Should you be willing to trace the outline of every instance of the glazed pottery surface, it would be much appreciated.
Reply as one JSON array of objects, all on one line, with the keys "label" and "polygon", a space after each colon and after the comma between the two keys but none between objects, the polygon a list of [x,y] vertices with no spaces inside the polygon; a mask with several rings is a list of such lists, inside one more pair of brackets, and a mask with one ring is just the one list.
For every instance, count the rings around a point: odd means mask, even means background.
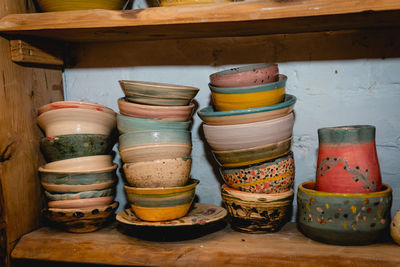
[{"label": "glazed pottery surface", "polygon": [[244,109],[240,110],[222,111],[216,111],[213,106],[209,106],[204,108],[197,112],[198,116],[207,124],[212,125],[230,125],[248,123],[263,121],[269,120],[285,116],[286,115],[293,111],[296,100],[295,96],[288,94],[286,94],[283,102],[278,104],[263,107]]},{"label": "glazed pottery surface", "polygon": [[102,182],[85,185],[80,185],[60,184],[54,184],[42,182],[41,183],[44,189],[49,192],[56,192],[60,193],[71,192],[90,191],[95,190],[100,190],[112,187],[117,183],[117,179],[115,179],[104,182]]},{"label": "glazed pottery surface", "polygon": [[188,86],[152,82],[136,81],[120,80],[119,82],[122,89],[125,95],[125,99],[131,102],[150,105],[169,106],[175,106],[188,105],[191,101],[196,95],[200,89],[194,87]]},{"label": "glazed pottery surface", "polygon": [[89,109],[71,108],[67,108],[63,109],[56,109],[45,112],[40,115],[37,120],[39,125],[45,132],[47,137],[52,136],[56,136],[72,134],[97,134],[110,135],[116,126],[116,118],[115,114]]},{"label": "glazed pottery surface", "polygon": [[43,167],[44,169],[70,172],[71,171],[87,171],[101,169],[108,168],[113,166],[112,157],[109,155],[97,155],[95,156],[91,156],[74,158],[56,161],[46,164]]},{"label": "glazed pottery surface", "polygon": [[392,238],[396,243],[400,245],[400,210],[398,210],[395,215],[390,225],[390,233]]},{"label": "glazed pottery surface", "polygon": [[112,115],[115,115],[115,112],[111,109],[105,106],[93,103],[76,101],[56,101],[58,102],[54,102],[41,106],[38,110],[38,115],[40,115],[45,112],[52,110],[59,109],[71,108],[84,109],[89,109],[93,110],[106,112]]},{"label": "glazed pottery surface", "polygon": [[266,121],[233,125],[211,125],[203,124],[203,128],[205,137],[212,150],[218,151],[235,150],[258,147],[256,146],[263,146],[285,140],[291,137],[294,123],[294,114],[292,112],[286,116],[271,120]]},{"label": "glazed pottery surface", "polygon": [[80,157],[109,154],[111,151],[116,141],[114,137],[109,135],[87,134],[70,134],[72,135],[67,135],[47,137],[42,138],[40,142],[42,152],[50,162],[55,161],[73,158]]},{"label": "glazed pottery surface", "polygon": [[322,128],[318,130],[319,140],[319,146],[316,181],[317,179],[316,187],[318,191],[341,193],[363,193],[380,191],[381,185],[381,177],[375,142],[375,127],[368,125],[360,125],[358,126],[347,126],[327,128]]},{"label": "glazed pottery surface", "polygon": [[267,64],[256,64],[239,67],[226,70],[214,73],[210,75],[210,80],[211,84],[217,87],[226,87],[224,88],[251,86],[270,83],[278,81],[278,76],[279,70],[277,64]]},{"label": "glazed pottery surface", "polygon": [[318,241],[328,243],[343,245],[363,245],[372,243],[388,234],[390,219],[390,211],[392,200],[392,191],[391,187],[387,185],[383,185],[381,191],[369,193],[336,193],[315,191],[315,182],[305,182],[298,186],[297,200],[298,212],[297,222],[302,232],[307,236]]},{"label": "glazed pottery surface", "polygon": [[118,105],[120,110],[120,113],[124,115],[129,116],[140,118],[156,119],[166,121],[186,121],[190,120],[194,110],[195,105],[192,103],[186,106],[160,106],[139,104],[130,102],[124,100],[124,98],[120,98],[118,101]]},{"label": "glazed pottery surface", "polygon": [[209,85],[212,95],[212,97],[216,110],[221,111],[239,110],[243,109],[252,108],[263,107],[280,103],[284,100],[285,92],[285,87],[287,79],[286,75],[279,75],[279,81],[272,83],[248,87],[224,88],[216,87],[210,84]]},{"label": "glazed pottery surface", "polygon": [[57,227],[69,232],[78,233],[84,233],[96,231],[106,225],[110,221],[114,219],[115,212],[118,207],[119,203],[118,202],[114,202],[108,205],[89,208],[66,209],[52,208],[46,209],[42,211],[43,215],[53,224]]},{"label": "glazed pottery surface", "polygon": [[114,196],[104,196],[106,197],[88,198],[84,199],[64,200],[50,201],[47,203],[49,208],[60,208],[64,209],[75,208],[88,208],[102,206],[110,204],[114,199]]},{"label": "glazed pottery surface", "polygon": [[212,151],[213,154],[217,162],[220,166],[227,167],[237,167],[260,163],[269,160],[274,159],[285,155],[290,152],[291,147],[292,137],[287,139],[276,143],[269,144],[264,146],[258,146],[253,148],[236,150],[226,151]]},{"label": "glazed pottery surface", "polygon": [[145,188],[141,188],[126,186],[124,186],[128,201],[136,215],[139,218],[146,221],[163,221],[176,219],[186,215],[191,205],[195,195],[195,189],[199,181],[195,179],[190,179],[187,185],[178,187]]},{"label": "glazed pottery surface", "polygon": [[41,10],[45,12],[65,11],[80,10],[98,9],[121,10],[124,6],[127,0],[83,0],[85,1],[79,0],[35,0],[38,4]]},{"label": "glazed pottery surface", "polygon": [[149,188],[156,187],[165,187],[182,186],[186,184],[189,178],[192,164],[192,158],[175,158],[173,159],[165,159],[132,163],[127,163],[122,166],[127,180],[130,186],[137,187],[145,187]]},{"label": "glazed pottery surface", "polygon": [[191,152],[192,150],[192,146],[188,144],[181,144],[175,143],[177,144],[161,144],[145,145],[130,147],[124,149],[120,149],[120,155],[123,162],[128,163],[147,161],[157,160],[164,159],[170,159],[184,157],[190,157]]},{"label": "glazed pottery surface", "polygon": [[117,114],[117,127],[120,134],[137,131],[146,131],[169,130],[178,130],[182,131],[189,130],[191,124],[191,120],[179,122],[169,121],[165,121],[154,119],[149,119],[137,118],[120,114]]},{"label": "glazed pottery surface", "polygon": [[293,197],[294,193],[292,189],[286,192],[273,194],[255,193],[243,192],[239,190],[231,188],[224,184],[221,188],[221,192],[222,198],[232,218],[231,225],[234,230],[249,233],[263,233],[279,231],[290,218],[291,214]]},{"label": "glazed pottery surface", "polygon": [[291,151],[289,154],[282,157],[258,164],[248,166],[233,168],[220,168],[221,175],[227,185],[233,188],[241,190],[241,191],[257,193],[278,193],[290,190],[293,186],[295,175],[295,167],[293,154]]},{"label": "glazed pottery surface", "polygon": [[106,188],[108,189],[99,190],[85,191],[77,192],[73,192],[55,193],[46,191],[44,192],[48,200],[48,201],[65,200],[84,199],[102,197],[111,196],[115,195],[115,189],[113,188]]},{"label": "glazed pottery surface", "polygon": [[144,145],[171,144],[180,144],[191,145],[191,131],[166,130],[160,130],[158,131],[143,131],[131,132],[123,134],[119,136],[119,149],[121,149],[138,146]]}]

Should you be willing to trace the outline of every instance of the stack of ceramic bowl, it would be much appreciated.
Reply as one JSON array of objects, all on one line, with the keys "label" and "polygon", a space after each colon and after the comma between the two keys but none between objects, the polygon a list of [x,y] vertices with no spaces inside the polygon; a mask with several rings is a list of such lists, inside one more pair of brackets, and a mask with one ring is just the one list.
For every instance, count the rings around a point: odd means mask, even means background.
[{"label": "stack of ceramic bowl", "polygon": [[299,185],[297,200],[298,204],[298,216],[297,221],[302,232],[309,237],[322,242],[345,245],[365,245],[387,237],[389,231],[390,217],[390,211],[392,200],[392,188],[388,185],[382,184],[380,171],[375,142],[375,127],[368,125],[357,125],[326,128],[318,129],[319,141],[319,146],[316,176],[316,182],[305,182]]},{"label": "stack of ceramic bowl", "polygon": [[222,197],[232,218],[231,225],[235,230],[251,233],[260,233],[278,231],[284,224],[290,216],[292,206],[295,169],[293,155],[291,148],[292,132],[294,121],[293,107],[296,101],[295,97],[285,93],[286,76],[279,74],[277,64],[257,64],[218,72],[211,75],[209,84],[212,94],[214,105],[201,110],[197,113],[204,122],[203,126],[205,137],[220,167],[220,171],[225,183],[222,187]]},{"label": "stack of ceramic bowl", "polygon": [[124,188],[129,202],[137,217],[142,220],[151,221],[159,221],[170,220],[185,216],[193,200],[198,181],[194,179],[189,179],[192,164],[191,153],[192,148],[190,127],[194,104],[190,102],[198,92],[198,88],[186,86],[149,82],[130,81],[119,81],[125,97],[118,100],[120,112],[117,117],[117,126],[120,133],[119,142],[119,149],[121,158],[124,163],[123,168],[127,183]]},{"label": "stack of ceramic bowl", "polygon": [[43,214],[53,223],[70,232],[89,232],[97,230],[107,223],[113,216],[115,211],[118,206],[118,202],[114,202],[116,178],[115,172],[117,165],[112,162],[111,150],[116,140],[114,133],[116,122],[115,112],[108,108],[97,104],[71,101],[59,101],[40,107],[38,111],[38,123],[47,136],[41,139],[41,149],[49,163],[39,168],[41,175],[41,181],[48,203],[48,207]]}]

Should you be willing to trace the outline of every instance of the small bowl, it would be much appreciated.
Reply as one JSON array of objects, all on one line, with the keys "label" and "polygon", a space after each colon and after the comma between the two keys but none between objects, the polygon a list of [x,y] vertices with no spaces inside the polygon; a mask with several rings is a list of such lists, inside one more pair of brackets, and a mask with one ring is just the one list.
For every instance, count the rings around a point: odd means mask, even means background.
[{"label": "small bowl", "polygon": [[91,156],[74,158],[70,159],[55,161],[44,165],[43,168],[48,170],[55,171],[53,170],[60,171],[68,171],[66,172],[77,171],[86,172],[88,171],[101,169],[108,168],[113,166],[112,156],[108,155],[97,155],[95,156]]},{"label": "small bowl", "polygon": [[166,130],[160,130],[158,131],[143,131],[131,132],[120,135],[119,140],[119,147],[121,150],[126,148],[139,146],[146,145],[171,144],[180,144],[191,145],[191,131]]},{"label": "small bowl", "polygon": [[211,125],[203,124],[204,134],[206,139],[212,150],[219,151],[223,151],[244,149],[271,144],[285,140],[291,137],[294,123],[294,114],[291,113],[286,116],[271,120],[251,123],[232,125]]},{"label": "small bowl", "polygon": [[96,207],[89,208],[67,209],[51,208],[43,210],[44,217],[48,219],[51,223],[60,228],[66,231],[74,233],[83,233],[92,232],[97,230],[105,226],[106,224],[114,219],[115,212],[119,205],[118,201],[107,205]]},{"label": "small bowl", "polygon": [[287,79],[286,75],[279,75],[279,81],[267,84],[258,85],[256,86],[244,87],[228,88],[216,87],[211,84],[208,84],[212,94],[212,97],[216,110],[221,111],[227,111],[261,107],[277,104],[283,102],[285,94],[285,87]]},{"label": "small bowl", "polygon": [[217,162],[220,166],[227,167],[237,167],[260,163],[269,160],[274,159],[286,155],[291,149],[292,137],[287,139],[279,142],[247,149],[234,150],[228,151],[212,151],[213,154]]},{"label": "small bowl", "polygon": [[239,190],[231,188],[224,184],[221,188],[221,192],[222,198],[232,218],[231,225],[233,229],[241,232],[252,233],[263,233],[279,231],[290,218],[291,215],[294,192],[292,189],[283,193],[271,194],[267,194],[243,192]]},{"label": "small bowl", "polygon": [[390,211],[392,200],[392,190],[390,186],[383,184],[381,192],[365,193],[336,193],[315,191],[315,182],[305,182],[298,186],[297,203],[298,208],[297,217],[297,222],[300,229],[304,234],[310,238],[321,242],[340,245],[364,245],[373,243],[388,234],[390,219]]},{"label": "small bowl", "polygon": [[74,192],[87,191],[100,190],[108,188],[114,187],[117,182],[116,178],[108,181],[104,182],[97,183],[85,185],[85,184],[81,185],[59,184],[53,184],[42,182],[41,183],[44,189],[49,192],[61,193]]},{"label": "small bowl", "polygon": [[390,225],[390,233],[392,238],[396,243],[400,245],[400,210],[397,210],[397,211]]},{"label": "small bowl", "polygon": [[216,111],[213,106],[209,106],[204,108],[197,112],[198,116],[208,125],[230,125],[248,123],[263,121],[269,120],[285,116],[286,115],[293,111],[296,100],[295,96],[288,94],[286,94],[283,102],[278,104],[264,107],[255,108],[239,110],[225,111]]},{"label": "small bowl", "polygon": [[120,134],[137,131],[148,131],[169,130],[173,130],[184,131],[188,130],[191,126],[192,121],[191,120],[179,122],[167,121],[158,120],[154,119],[149,119],[137,118],[120,114],[117,114],[117,127]]},{"label": "small bowl", "polygon": [[183,186],[186,184],[189,178],[192,164],[192,158],[176,158],[172,159],[165,159],[132,163],[127,163],[122,166],[127,180],[130,186],[144,188],[166,187]]},{"label": "small bowl", "polygon": [[277,64],[267,64],[256,64],[239,67],[226,70],[214,73],[210,75],[210,83],[215,86],[218,87],[230,88],[235,87],[254,86],[278,81],[278,76],[279,70]]},{"label": "small bowl", "polygon": [[56,101],[58,102],[54,102],[41,106],[38,110],[38,115],[40,115],[45,112],[58,109],[74,108],[81,109],[87,109],[99,111],[106,112],[112,115],[115,115],[115,112],[111,109],[105,106],[98,104],[86,102],[74,101]]},{"label": "small bowl", "polygon": [[174,143],[172,144],[161,144],[143,145],[125,148],[119,150],[120,156],[124,163],[129,163],[158,160],[163,159],[171,159],[184,157],[189,158],[192,150],[192,145],[188,144],[178,143]]},{"label": "small bowl", "polygon": [[102,206],[110,204],[114,200],[115,196],[113,195],[114,196],[109,196],[93,198],[80,199],[68,200],[64,200],[50,201],[47,203],[49,208],[71,209],[74,208],[89,208]]},{"label": "small bowl", "polygon": [[265,193],[269,194],[274,193],[281,193],[290,190],[293,186],[295,175],[295,167],[293,154],[292,152],[282,157],[258,164],[248,166],[232,168],[225,168],[221,167],[220,170],[221,175],[227,185],[238,190],[247,192],[258,193]]},{"label": "small bowl", "polygon": [[115,188],[106,188],[108,189],[87,191],[62,193],[56,193],[45,191],[44,190],[45,195],[48,200],[49,201],[66,200],[83,199],[96,198],[110,196],[114,196],[115,194]]},{"label": "small bowl", "polygon": [[88,134],[70,134],[72,135],[67,135],[47,137],[42,138],[40,142],[41,149],[46,158],[50,162],[79,157],[110,154],[111,151],[116,141],[115,137],[110,135]]},{"label": "small bowl", "polygon": [[194,110],[195,105],[192,103],[186,106],[164,106],[146,105],[129,102],[123,99],[125,98],[121,98],[118,100],[118,104],[121,114],[134,117],[140,118],[155,119],[165,121],[186,121],[190,120]]},{"label": "small bowl", "polygon": [[124,98],[128,101],[137,103],[142,104],[164,106],[179,106],[188,105],[196,95],[198,93],[199,89],[195,87],[151,82],[135,81],[120,80],[119,82],[122,89],[126,97]]},{"label": "small bowl", "polygon": [[89,109],[71,108],[65,108],[61,109],[56,109],[45,112],[40,115],[37,120],[38,124],[45,132],[47,137],[52,136],[56,136],[72,134],[97,134],[110,135],[116,126],[116,118],[115,114]]},{"label": "small bowl", "polygon": [[42,11],[47,12],[65,11],[82,10],[97,9],[120,10],[125,6],[126,0],[87,0],[83,1],[69,0],[35,0],[39,6]]},{"label": "small bowl", "polygon": [[190,179],[187,185],[178,187],[145,188],[141,188],[126,186],[124,186],[128,201],[136,215],[139,218],[146,221],[162,221],[171,220],[185,216],[189,210],[195,195],[195,189],[199,181],[195,179]]}]

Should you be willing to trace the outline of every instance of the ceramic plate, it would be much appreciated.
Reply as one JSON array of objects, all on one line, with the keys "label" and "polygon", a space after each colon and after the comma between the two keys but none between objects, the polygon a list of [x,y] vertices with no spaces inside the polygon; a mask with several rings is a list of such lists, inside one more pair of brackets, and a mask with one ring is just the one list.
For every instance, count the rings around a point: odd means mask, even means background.
[{"label": "ceramic plate", "polygon": [[181,218],[173,220],[167,221],[157,222],[143,221],[137,218],[131,209],[126,209],[118,214],[116,217],[116,220],[121,223],[127,225],[139,226],[162,227],[177,227],[182,226],[203,225],[223,219],[227,214],[227,212],[224,208],[210,204],[196,203],[189,213],[185,216]]}]

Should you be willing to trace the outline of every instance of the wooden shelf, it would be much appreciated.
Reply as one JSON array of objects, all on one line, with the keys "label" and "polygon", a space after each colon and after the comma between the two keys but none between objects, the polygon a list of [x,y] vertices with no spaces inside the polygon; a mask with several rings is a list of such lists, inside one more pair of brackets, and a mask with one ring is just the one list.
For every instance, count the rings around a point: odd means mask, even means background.
[{"label": "wooden shelf", "polygon": [[15,38],[15,35],[41,37],[62,41],[77,42],[171,39],[205,37],[218,37],[243,36],[340,30],[366,28],[393,27],[400,26],[400,0],[338,0],[334,1],[325,0],[281,1],[265,0],[259,1],[166,7],[159,7],[136,10],[119,11],[99,10],[21,14],[13,14],[0,19],[0,33],[9,38]]},{"label": "wooden shelf", "polygon": [[382,243],[365,246],[337,246],[324,244],[310,240],[297,231],[294,223],[289,223],[280,231],[276,233],[255,235],[236,232],[227,227],[219,231],[192,240],[175,242],[158,242],[146,241],[120,233],[114,225],[93,233],[81,234],[66,233],[50,228],[43,228],[23,236],[11,254],[14,259],[37,260],[121,265],[160,266],[216,266],[227,265],[248,266],[259,265],[278,266],[288,265],[295,266],[354,266],[400,266],[400,247],[392,243]]}]

